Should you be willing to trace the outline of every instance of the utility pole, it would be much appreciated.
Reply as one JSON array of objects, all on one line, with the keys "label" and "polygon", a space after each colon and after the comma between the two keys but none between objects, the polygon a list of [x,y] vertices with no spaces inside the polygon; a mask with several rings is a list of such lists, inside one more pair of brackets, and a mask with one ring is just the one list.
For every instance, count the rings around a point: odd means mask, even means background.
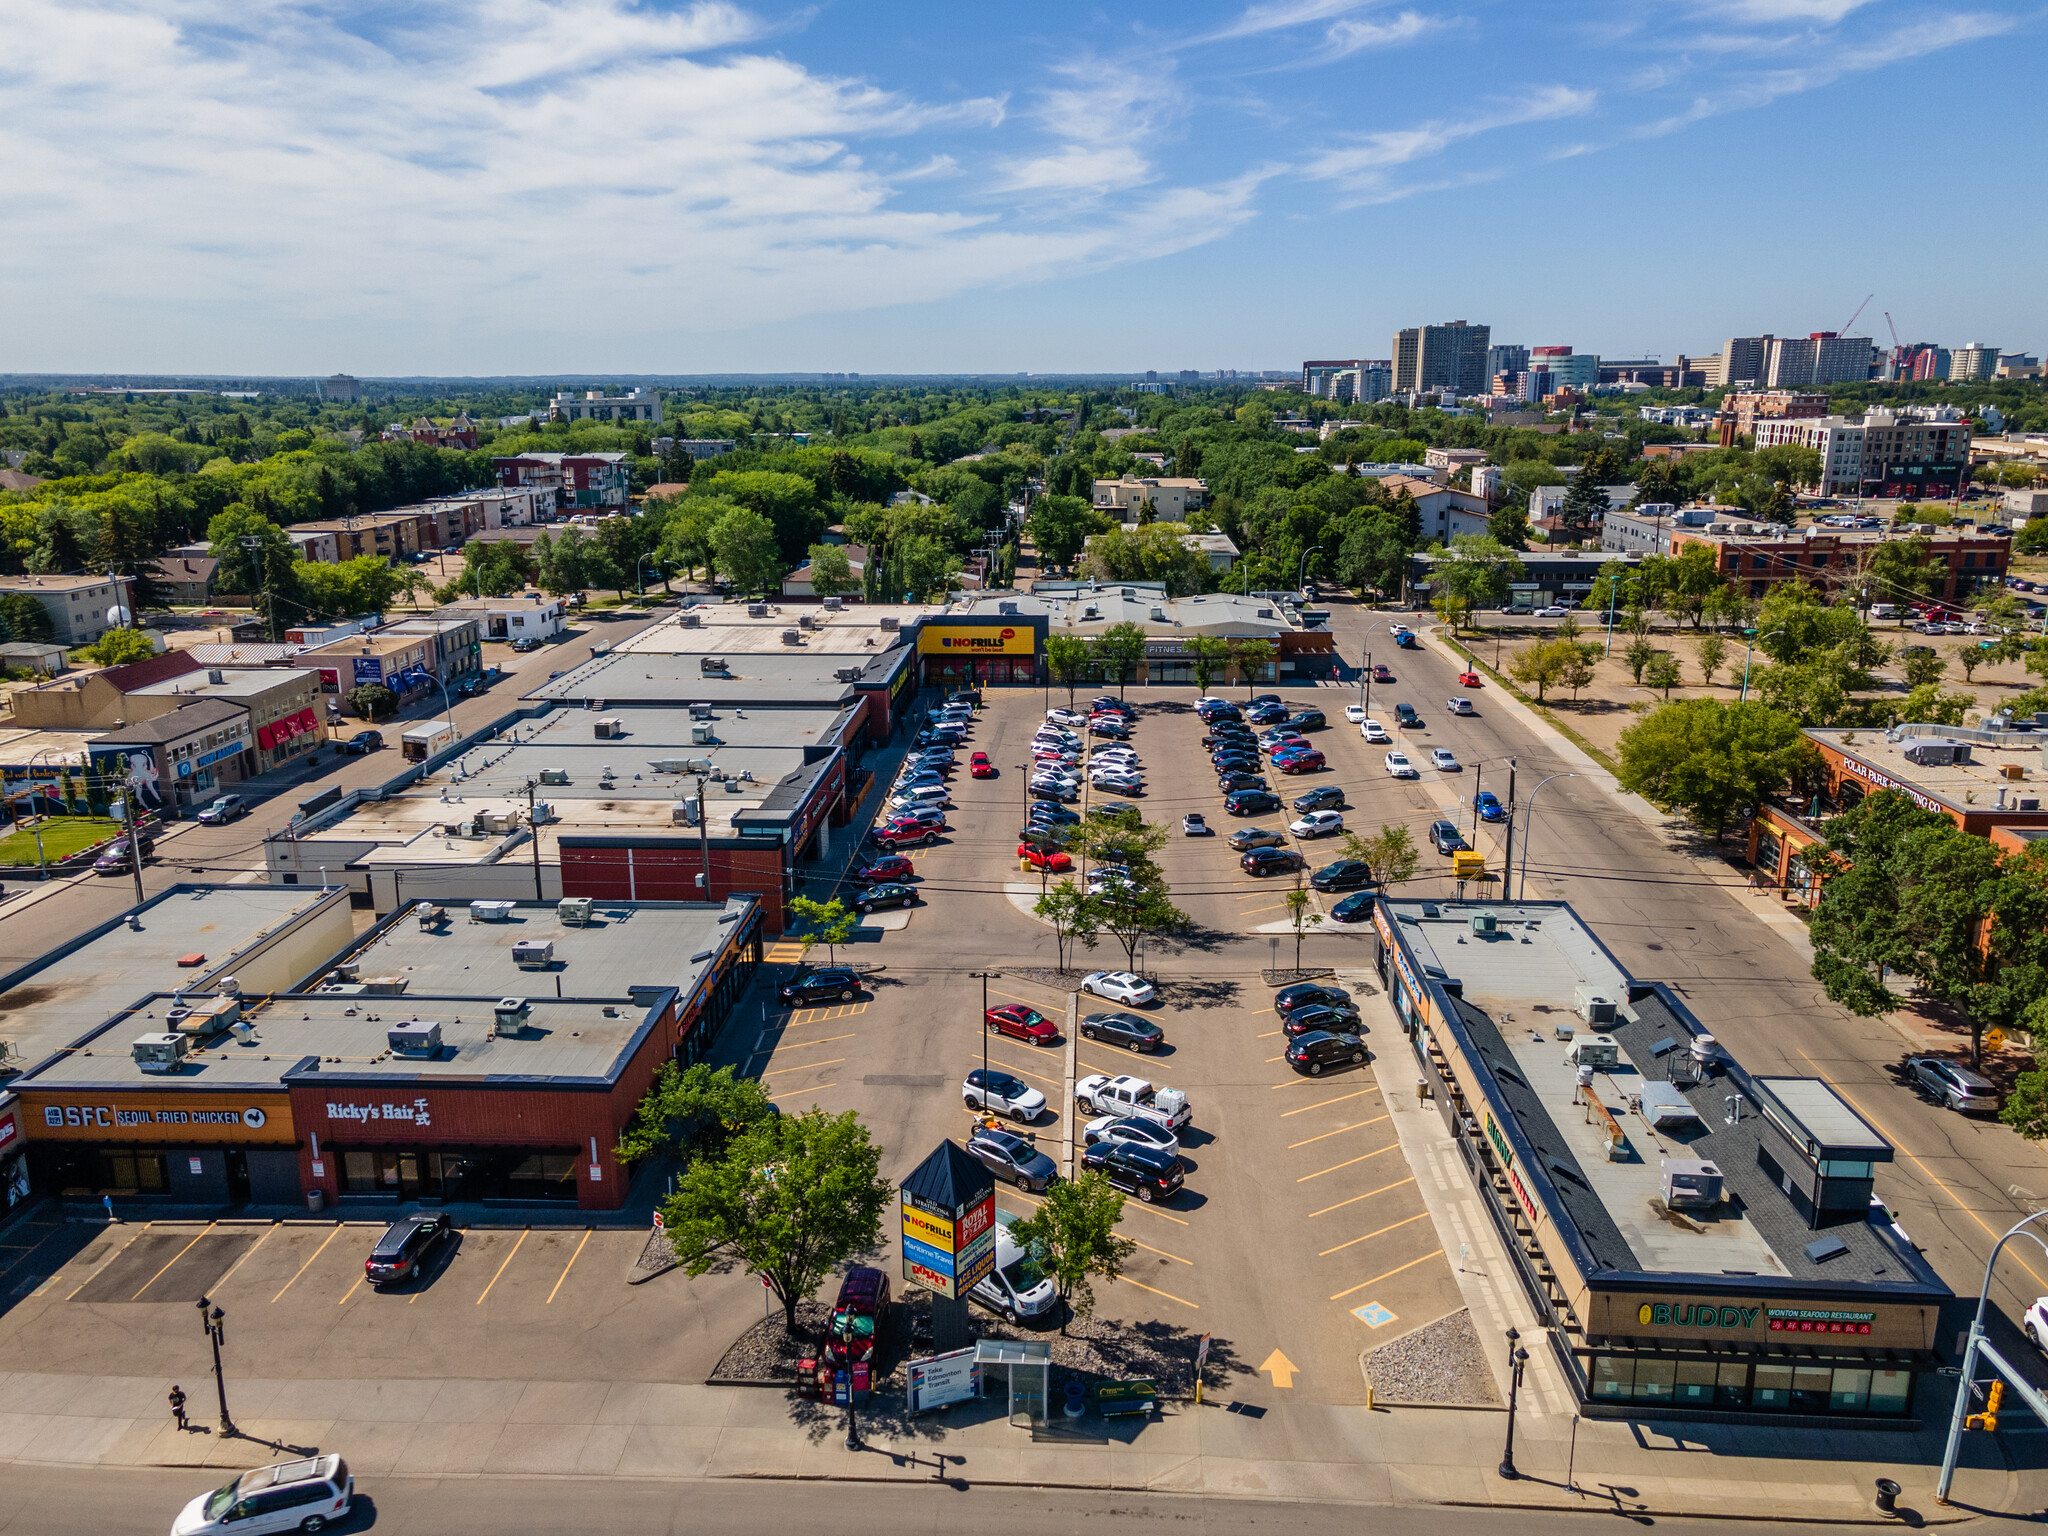
[{"label": "utility pole", "polygon": [[1509,774],[1506,839],[1503,867],[1502,898],[1506,900],[1513,898],[1511,881],[1513,865],[1516,808],[1515,793],[1516,759],[1511,756],[1508,760]]},{"label": "utility pole", "polygon": [[1001,972],[969,972],[970,978],[977,978],[981,981],[983,1010],[981,1023],[982,1047],[982,1068],[983,1110],[987,1111],[987,1088],[989,1068],[988,1049],[987,1045],[989,1030],[987,1017],[988,1009],[987,1002],[988,980],[1001,977]]},{"label": "utility pole", "polygon": [[132,783],[123,786],[123,815],[131,862],[131,871],[133,876],[138,904],[145,902],[146,896],[142,876],[142,860],[135,814],[135,789]]}]

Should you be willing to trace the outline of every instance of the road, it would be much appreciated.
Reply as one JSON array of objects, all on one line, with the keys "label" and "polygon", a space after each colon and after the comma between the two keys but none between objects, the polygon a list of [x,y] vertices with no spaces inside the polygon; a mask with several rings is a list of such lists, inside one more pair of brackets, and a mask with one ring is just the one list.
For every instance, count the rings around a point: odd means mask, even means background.
[{"label": "road", "polygon": [[[158,837],[156,855],[144,869],[144,889],[151,897],[179,882],[229,880],[263,866],[263,839],[287,824],[299,801],[332,785],[346,790],[377,784],[397,773],[404,764],[395,746],[399,733],[409,722],[445,714],[438,688],[432,700],[422,702],[382,728],[390,749],[361,757],[343,757],[327,747],[315,769],[260,803],[245,818],[222,827],[179,823]],[[68,939],[116,916],[135,902],[133,877],[105,878],[88,874],[45,887],[18,883],[0,910],[0,972],[20,966]],[[522,655],[499,643],[484,646],[484,663],[501,666],[506,674],[482,696],[453,703],[453,717],[467,732],[489,724],[517,707],[519,695],[552,672],[568,669],[588,659],[595,641],[619,642],[654,621],[647,619],[578,618],[577,629],[562,641]],[[361,727],[351,720],[342,727],[344,736]]]},{"label": "road", "polygon": [[[1898,1064],[1932,1042],[1903,1021],[1857,1018],[1829,1001],[1810,973],[1808,955],[1753,915],[1768,898],[1744,893],[1742,872],[1679,828],[1663,836],[1648,828],[1606,777],[1589,775],[1576,752],[1567,757],[1502,703],[1498,689],[1462,690],[1456,664],[1435,650],[1395,650],[1386,639],[1383,615],[1339,602],[1331,623],[1347,660],[1369,650],[1395,668],[1397,683],[1373,685],[1372,713],[1391,725],[1394,702],[1416,704],[1423,726],[1399,742],[1420,765],[1434,745],[1453,748],[1463,772],[1439,775],[1424,767],[1422,781],[1410,786],[1418,833],[1432,815],[1452,815],[1471,836],[1470,802],[1479,782],[1506,800],[1510,757],[1526,817],[1534,786],[1557,774],[1535,803],[1533,823],[1517,833],[1517,895],[1570,901],[1632,976],[1670,983],[1752,1073],[1820,1076],[1834,1085],[1898,1150],[1895,1162],[1880,1166],[1876,1189],[1943,1278],[1960,1294],[1976,1295],[1990,1248],[2005,1228],[2048,1203],[2048,1152],[1998,1124],[1971,1120],[1926,1102],[1902,1084]],[[1993,1284],[1994,1301],[2013,1320],[2048,1287],[2048,1258],[2009,1249]],[[1499,827],[1485,826],[1475,844],[1500,868]],[[1444,701],[1462,693],[1476,698],[1477,716],[1451,717]],[[1425,850],[1424,871],[1439,871],[1445,861]],[[1422,892],[1450,894],[1448,878]]]},{"label": "road", "polygon": [[[557,1536],[716,1532],[721,1536],[781,1536],[798,1527],[857,1532],[953,1533],[970,1520],[980,1529],[1030,1531],[1036,1536],[1130,1531],[1227,1532],[1285,1531],[1294,1536],[1353,1536],[1363,1514],[1358,1506],[1038,1488],[883,1485],[851,1482],[606,1480],[600,1498],[586,1479],[382,1478],[359,1484],[358,1507],[333,1532],[435,1532],[442,1536],[499,1536],[508,1532],[545,1531]],[[208,1474],[187,1470],[102,1470],[82,1479],[76,1469],[15,1464],[0,1488],[0,1531],[10,1536],[108,1536],[163,1532],[184,1502],[214,1485]],[[1487,1508],[1424,1507],[1402,1509],[1400,1528],[1417,1536],[1480,1536],[1501,1529],[1502,1513]],[[1813,1523],[1663,1521],[1654,1522],[1673,1536],[1719,1531],[1824,1530]],[[1517,1511],[1512,1529],[1535,1536],[1585,1529],[1583,1517]]]}]

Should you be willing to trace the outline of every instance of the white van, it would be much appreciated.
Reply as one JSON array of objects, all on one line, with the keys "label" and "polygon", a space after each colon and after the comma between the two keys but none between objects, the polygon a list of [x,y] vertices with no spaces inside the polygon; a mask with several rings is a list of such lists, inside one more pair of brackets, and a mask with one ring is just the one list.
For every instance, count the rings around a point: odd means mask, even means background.
[{"label": "white van", "polygon": [[262,1467],[244,1473],[222,1487],[192,1499],[174,1521],[170,1536],[258,1536],[262,1533],[293,1531],[317,1532],[345,1517],[353,1500],[353,1480],[344,1460],[335,1454]]},{"label": "white van", "polygon": [[1045,1314],[1057,1305],[1057,1290],[1053,1282],[1042,1273],[1034,1259],[1012,1239],[1009,1227],[1017,1219],[1013,1213],[998,1211],[994,1270],[971,1289],[969,1295],[997,1312],[1012,1324]]}]

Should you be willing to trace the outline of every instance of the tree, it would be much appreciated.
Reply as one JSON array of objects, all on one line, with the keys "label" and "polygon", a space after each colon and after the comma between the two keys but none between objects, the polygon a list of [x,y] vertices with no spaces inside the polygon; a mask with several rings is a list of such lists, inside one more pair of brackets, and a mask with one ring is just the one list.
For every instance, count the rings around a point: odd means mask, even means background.
[{"label": "tree", "polygon": [[1121,697],[1128,681],[1145,658],[1147,638],[1143,627],[1133,622],[1125,621],[1107,627],[1095,640],[1093,650],[1106,675],[1113,675]]},{"label": "tree", "polygon": [[1474,608],[1502,606],[1509,598],[1511,580],[1526,574],[1526,568],[1513,552],[1490,536],[1457,535],[1446,555],[1436,560],[1432,572],[1434,606],[1453,629],[1463,626]]},{"label": "tree", "polygon": [[727,1252],[764,1280],[785,1309],[785,1329],[796,1331],[796,1309],[842,1261],[873,1248],[881,1236],[881,1219],[895,1193],[891,1184],[879,1174],[880,1150],[852,1111],[836,1115],[814,1108],[802,1114],[766,1120],[735,1138],[720,1157],[699,1159],[684,1172],[662,1211],[672,1246],[692,1278],[703,1275]]},{"label": "tree", "polygon": [[739,1077],[731,1065],[715,1068],[701,1062],[685,1068],[673,1061],[663,1064],[652,1087],[636,1109],[633,1121],[620,1136],[616,1156],[629,1167],[657,1154],[715,1158],[723,1156],[734,1137],[772,1118],[776,1111],[760,1079]]},{"label": "tree", "polygon": [[1049,495],[1038,498],[1027,524],[1040,559],[1051,566],[1065,566],[1080,552],[1090,534],[1097,531],[1104,519],[1099,519],[1086,501],[1077,496]]},{"label": "tree", "polygon": [[1960,727],[1965,724],[1968,713],[1977,703],[1975,694],[1962,691],[1945,691],[1930,683],[1912,689],[1892,713],[1892,721]]},{"label": "tree", "polygon": [[157,653],[148,636],[138,629],[122,627],[108,630],[96,641],[83,648],[84,654],[100,667],[112,667],[135,661],[146,660]]},{"label": "tree", "polygon": [[1061,1332],[1065,1333],[1068,1315],[1084,1320],[1092,1315],[1094,1304],[1093,1277],[1116,1279],[1137,1250],[1135,1243],[1115,1235],[1125,1199],[1102,1172],[1090,1170],[1049,1186],[1033,1215],[1012,1225],[1011,1235],[1021,1248],[1040,1256],[1041,1267],[1054,1281],[1062,1303]]},{"label": "tree", "polygon": [[1571,690],[1575,702],[1579,691],[1593,682],[1596,676],[1596,662],[1601,650],[1594,644],[1565,642],[1568,646],[1559,678],[1560,683]]},{"label": "tree", "polygon": [[1287,893],[1284,900],[1295,941],[1295,972],[1301,970],[1301,945],[1306,932],[1323,922],[1323,915],[1313,909],[1311,894],[1305,887],[1298,884]]},{"label": "tree", "polygon": [[1522,551],[1528,549],[1529,525],[1526,507],[1519,504],[1512,504],[1490,514],[1488,531],[1491,538],[1506,550]]},{"label": "tree", "polygon": [[1675,654],[1660,650],[1644,671],[1648,687],[1660,690],[1668,701],[1671,689],[1682,684],[1682,676],[1680,666]]},{"label": "tree", "polygon": [[1598,475],[1601,467],[1589,459],[1572,479],[1557,514],[1564,543],[1581,540],[1602,522],[1609,507],[1609,501]]},{"label": "tree", "polygon": [[1905,679],[1910,689],[1936,686],[1947,670],[1947,661],[1931,651],[1916,652],[1906,657],[1903,668]]},{"label": "tree", "polygon": [[1063,972],[1066,968],[1070,945],[1078,943],[1092,950],[1096,944],[1098,915],[1092,902],[1072,880],[1061,880],[1043,893],[1033,906],[1034,913],[1048,922],[1055,930],[1057,967]]},{"label": "tree", "polygon": [[1343,836],[1342,846],[1346,857],[1366,862],[1376,883],[1384,889],[1412,879],[1419,867],[1420,855],[1412,836],[1404,825],[1389,823],[1368,837],[1348,831]]},{"label": "tree", "polygon": [[1748,814],[1812,766],[1818,757],[1793,718],[1756,701],[1729,703],[1705,698],[1665,703],[1623,732],[1619,744],[1621,787],[1675,809],[1719,840],[1730,821]]},{"label": "tree", "polygon": [[1726,645],[1719,634],[1710,632],[1700,639],[1696,648],[1696,654],[1704,685],[1712,686],[1715,674],[1726,662]]},{"label": "tree", "polygon": [[1070,710],[1074,702],[1074,691],[1092,664],[1091,649],[1087,642],[1075,636],[1052,635],[1047,638],[1046,655],[1048,671],[1053,681],[1068,688]]},{"label": "tree", "polygon": [[919,534],[896,539],[890,551],[890,577],[897,590],[913,601],[940,601],[961,568],[960,559],[935,537]]},{"label": "tree", "polygon": [[833,544],[814,544],[808,550],[811,592],[819,598],[838,596],[860,589],[860,581],[853,575],[845,546]]},{"label": "tree", "polygon": [[426,591],[431,593],[433,586],[431,578],[420,567],[409,565],[394,573],[395,590],[393,596],[403,594],[409,597],[416,612],[420,611],[419,592]]},{"label": "tree", "polygon": [[710,535],[718,567],[725,573],[739,593],[765,593],[777,587],[784,569],[771,522],[761,514],[743,507],[735,507],[721,515]]},{"label": "tree", "polygon": [[1127,533],[1120,525],[1091,538],[1082,554],[1078,572],[1100,582],[1139,581],[1162,582],[1169,597],[1185,596],[1209,590],[1213,576],[1206,553],[1188,542],[1189,526],[1184,523],[1150,523]]},{"label": "tree", "polygon": [[1273,662],[1278,653],[1277,647],[1272,641],[1261,639],[1234,639],[1229,642],[1231,655],[1249,695],[1263,680],[1263,669]]},{"label": "tree", "polygon": [[791,916],[806,925],[805,931],[798,937],[806,960],[810,949],[817,942],[827,942],[829,957],[836,962],[836,945],[848,941],[859,920],[859,911],[849,909],[839,897],[822,903],[806,897],[792,897],[788,904]]},{"label": "tree", "polygon": [[1571,642],[1545,641],[1523,648],[1514,654],[1507,666],[1508,674],[1516,680],[1534,688],[1538,702],[1542,702],[1547,687],[1556,684],[1562,676],[1568,661],[1568,650],[1572,648]]},{"label": "tree", "polygon": [[359,719],[374,720],[387,716],[397,708],[397,699],[392,690],[382,684],[368,683],[355,686],[348,695],[349,705]]},{"label": "tree", "polygon": [[1624,653],[1624,662],[1636,684],[1641,684],[1645,670],[1660,653],[1659,649],[1646,638],[1638,637],[1629,644]]},{"label": "tree", "polygon": [[1907,604],[1913,599],[1924,597],[1932,591],[1936,572],[1928,564],[1929,543],[1924,536],[1914,535],[1905,539],[1889,538],[1879,543],[1865,566],[1858,587],[1859,599],[1866,607],[1870,602],[1883,601],[1895,603],[1898,609],[1898,621],[1902,627],[1909,616]]},{"label": "tree", "polygon": [[1230,656],[1230,644],[1222,637],[1207,635],[1192,635],[1185,641],[1184,648],[1190,659],[1198,692],[1207,695],[1212,683],[1228,667]]}]

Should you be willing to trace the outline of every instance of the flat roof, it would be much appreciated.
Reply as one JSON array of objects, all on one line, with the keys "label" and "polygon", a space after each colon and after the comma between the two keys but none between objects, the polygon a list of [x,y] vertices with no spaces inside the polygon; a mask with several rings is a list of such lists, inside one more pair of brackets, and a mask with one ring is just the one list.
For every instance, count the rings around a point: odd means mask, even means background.
[{"label": "flat roof", "polygon": [[[951,618],[1045,617],[1049,629],[1094,634],[1118,623],[1131,622],[1162,638],[1175,633],[1257,632],[1275,635],[1311,627],[1300,622],[1299,610],[1258,595],[1218,593],[1168,599],[1157,589],[1134,584],[1104,583],[1091,590],[1084,588],[1057,595],[1041,590],[1027,594],[1007,591],[963,594],[934,620],[940,624]],[[1152,617],[1155,609],[1163,610],[1163,618]]]},{"label": "flat roof", "polygon": [[[293,995],[255,1001],[243,1010],[253,1035],[245,1042],[228,1033],[171,1072],[143,1071],[132,1058],[134,1037],[159,1032],[173,994],[153,994],[81,1045],[14,1084],[17,1089],[62,1090],[73,1088],[166,1091],[280,1090],[289,1080],[392,1083],[455,1080],[465,1084],[509,1080],[531,1087],[608,1081],[621,1071],[673,995],[667,989],[624,1002],[536,996],[518,1035],[497,1035],[493,996],[390,997]],[[414,1019],[440,1024],[443,1044],[434,1057],[392,1054],[386,1031]]]},{"label": "flat roof", "polygon": [[[718,953],[732,936],[742,931],[755,900],[739,897],[715,904],[663,902],[597,902],[587,925],[565,923],[556,902],[517,902],[506,921],[478,922],[460,902],[441,903],[448,919],[436,930],[423,929],[418,914],[434,902],[409,902],[308,978],[299,991],[317,994],[326,988],[357,985],[371,978],[397,978],[409,994],[496,997],[552,993],[558,984],[571,997],[616,998],[651,987],[672,987],[687,997],[716,963]],[[545,969],[522,969],[513,957],[514,945],[538,940],[553,944],[553,957]],[[379,1004],[395,1001],[380,993]]]},{"label": "flat roof", "polygon": [[[1940,804],[1960,814],[1996,813],[2012,819],[2037,813],[2048,822],[2048,794],[2041,777],[2042,752],[2048,748],[2048,733],[2010,733],[2010,741],[1993,745],[1976,730],[1943,728],[1941,734],[1893,737],[1876,729],[1826,730],[1809,728],[1804,733],[1822,753],[1842,759],[1850,776],[1863,780],[1870,790],[1893,788]],[[1915,763],[1905,757],[1906,748],[1953,740],[1969,748],[1972,761],[1946,764]],[[2008,781],[2000,771],[2005,765],[2019,765],[2034,777]],[[2023,797],[2037,800],[2036,813],[2023,812],[2018,805]]]},{"label": "flat roof", "polygon": [[[769,602],[765,616],[749,616],[746,603],[701,603],[669,615],[618,644],[618,653],[640,655],[712,655],[764,653],[840,654],[849,658],[864,652],[885,649],[914,632],[919,622],[941,610],[918,605],[854,603],[832,612],[815,603]],[[786,631],[796,631],[800,642],[792,646],[783,639]],[[883,629],[884,618],[895,619],[896,629]]]},{"label": "flat roof", "polygon": [[[1555,1218],[1571,1226],[1595,1270],[1656,1274],[1748,1275],[1846,1283],[1927,1283],[1877,1229],[1862,1221],[1843,1221],[1815,1231],[1756,1160],[1765,1095],[1738,1065],[1694,1083],[1669,1078],[1669,1063],[1687,1057],[1699,1026],[1662,994],[1630,977],[1565,903],[1459,903],[1416,900],[1387,901],[1397,931],[1427,979],[1456,984],[1457,1024],[1494,1079],[1493,1099],[1509,1111],[1542,1172],[1530,1181]],[[1576,1101],[1577,1075],[1559,1026],[1569,1026],[1577,1039],[1598,1032],[1614,1039],[1621,1057],[1615,1068],[1594,1074],[1593,1093],[1620,1125],[1634,1155],[1610,1162],[1601,1123]],[[1720,1170],[1729,1198],[1711,1212],[1689,1211],[1674,1221],[1662,1209],[1662,1161],[1709,1160]],[[1837,1135],[1852,1129],[1831,1115],[1839,1100],[1816,1080],[1773,1078],[1770,1094],[1809,1110]],[[1577,1012],[1581,988],[1616,1005],[1612,1025],[1590,1026]],[[1692,1107],[1697,1120],[1659,1126],[1647,1114],[1676,1096]],[[1805,1249],[1821,1234],[1842,1240],[1845,1251],[1818,1263]],[[1851,1113],[1856,1132],[1877,1142],[1857,1155],[1889,1158],[1890,1147]],[[1495,917],[1495,934],[1474,933],[1470,919],[1483,912]],[[1745,1099],[1745,1115],[1731,1126],[1726,1106],[1731,1095]]]},{"label": "flat roof", "polygon": [[[774,652],[728,653],[707,644],[688,654],[611,652],[532,688],[523,699],[579,702],[595,698],[614,703],[686,704],[695,701],[750,708],[839,707],[856,699],[859,684],[882,687],[915,655],[907,634],[884,636],[893,643],[857,653],[817,653],[791,648]],[[700,657],[709,655],[730,662],[726,673],[704,674]],[[859,678],[841,678],[837,674],[859,668]]]},{"label": "flat roof", "polygon": [[[14,1071],[40,1061],[84,1035],[143,996],[187,986],[203,991],[236,970],[239,958],[267,938],[325,906],[338,906],[345,926],[347,891],[339,887],[179,884],[133,911],[134,927],[126,914],[0,977],[0,1036],[14,1045],[7,1062]],[[205,957],[199,965],[181,968],[177,962],[193,954]]]},{"label": "flat roof", "polygon": [[130,690],[134,694],[154,696],[210,696],[220,698],[244,698],[264,693],[297,680],[304,686],[318,689],[319,673],[309,670],[280,667],[221,669],[222,679],[219,683],[211,682],[207,670],[196,670]]},{"label": "flat roof", "polygon": [[53,774],[61,767],[76,766],[90,743],[99,739],[103,732],[72,733],[17,727],[0,728],[0,764],[25,766],[35,757],[38,768],[46,768]]}]

